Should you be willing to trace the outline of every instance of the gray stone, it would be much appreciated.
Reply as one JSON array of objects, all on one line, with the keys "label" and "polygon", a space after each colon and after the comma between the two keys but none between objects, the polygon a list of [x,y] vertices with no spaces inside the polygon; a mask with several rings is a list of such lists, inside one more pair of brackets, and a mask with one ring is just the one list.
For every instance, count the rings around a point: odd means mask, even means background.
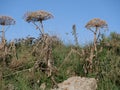
[{"label": "gray stone", "polygon": [[96,90],[97,88],[97,82],[95,78],[91,78],[79,77],[75,76],[77,77],[73,77],[69,78],[63,82],[59,84],[58,85],[59,88],[55,89],[50,89],[53,90]]}]

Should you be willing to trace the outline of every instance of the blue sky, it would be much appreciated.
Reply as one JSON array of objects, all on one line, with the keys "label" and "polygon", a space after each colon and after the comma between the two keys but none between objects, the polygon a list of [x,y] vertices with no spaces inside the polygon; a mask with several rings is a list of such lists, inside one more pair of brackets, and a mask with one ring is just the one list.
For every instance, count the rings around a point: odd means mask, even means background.
[{"label": "blue sky", "polygon": [[[7,40],[13,40],[16,38],[24,38],[28,36],[29,35],[33,37],[38,37],[39,35],[39,31],[35,30],[34,26],[32,24],[25,22],[22,18],[24,14],[28,11],[32,11],[43,10],[50,12],[54,15],[54,19],[51,19],[43,22],[44,24],[45,33],[46,32],[50,33],[48,34],[56,35],[62,39],[65,43],[73,43],[73,37],[71,33],[73,24],[77,24],[76,25],[78,36],[79,42],[80,44],[84,44],[89,42],[92,40],[93,36],[93,35],[90,31],[85,29],[85,24],[90,20],[94,18],[100,18],[107,21],[105,22],[107,22],[109,26],[109,30],[106,34],[114,31],[118,33],[120,33],[120,0],[0,0],[0,15],[5,15],[13,17],[16,21],[16,25],[10,27],[6,33],[6,36]],[[68,33],[68,35],[65,34]],[[1,26],[0,28],[1,30]]]}]

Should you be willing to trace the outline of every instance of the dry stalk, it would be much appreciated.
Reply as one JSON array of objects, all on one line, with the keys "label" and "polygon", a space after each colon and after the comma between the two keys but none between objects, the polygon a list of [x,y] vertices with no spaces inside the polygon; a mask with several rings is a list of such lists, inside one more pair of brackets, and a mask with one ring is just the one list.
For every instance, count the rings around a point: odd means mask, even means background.
[{"label": "dry stalk", "polygon": [[6,44],[6,40],[4,38],[4,42],[2,42],[0,43],[1,47],[0,55],[0,59],[1,57],[3,61],[3,66],[6,66],[6,62],[5,61],[8,54],[8,53],[7,49],[8,51]]},{"label": "dry stalk", "polygon": [[10,43],[10,48],[9,46],[8,51],[12,57],[16,60],[17,60],[17,58],[16,47],[14,41]]},{"label": "dry stalk", "polygon": [[78,47],[79,44],[78,41],[76,30],[76,26],[75,23],[72,27],[73,31],[72,32],[73,37],[74,35],[74,39],[76,47]]},{"label": "dry stalk", "polygon": [[88,57],[85,59],[88,64],[84,66],[84,69],[85,73],[89,72],[90,71],[91,73],[92,69],[93,65],[92,67],[93,63],[93,59],[96,55],[95,53],[94,55],[95,47],[92,47],[90,53],[89,57]]},{"label": "dry stalk", "polygon": [[[34,70],[39,70],[43,72],[49,77],[50,77],[54,84],[55,85],[57,86],[56,81],[55,82],[53,75],[54,77],[54,75],[57,71],[56,67],[54,65],[54,60],[52,58],[52,45],[53,41],[52,37],[47,34],[43,34],[43,36],[41,38],[41,42],[37,43],[37,46],[34,48],[37,48],[33,50],[37,50],[36,51],[39,56],[37,56],[37,61],[35,63],[33,68],[35,68],[32,70],[36,71]],[[38,45],[39,44],[41,45]],[[38,47],[39,46],[41,47]]]},{"label": "dry stalk", "polygon": [[[39,69],[43,68],[42,65],[45,65],[46,66],[45,69],[46,70],[48,71],[46,72],[48,76],[48,77],[52,75],[52,73],[54,70],[54,66],[53,65],[54,61],[52,59],[52,39],[49,35],[45,34],[44,34],[42,38],[42,44],[40,48],[41,49],[40,52],[38,48],[37,51],[39,54],[38,60],[36,62],[34,66],[36,70],[38,67]],[[41,64],[41,66],[38,65]]]},{"label": "dry stalk", "polygon": [[17,59],[16,54],[16,48],[14,42],[11,43],[10,46],[7,46],[6,44],[6,40],[5,39],[2,41],[5,41],[0,43],[1,48],[0,51],[0,58],[2,58],[3,62],[3,66],[6,66],[6,59],[8,56],[12,56],[13,59],[14,57],[15,61]]},{"label": "dry stalk", "polygon": [[1,77],[3,78],[10,77],[8,76],[14,75],[28,71],[29,72],[31,72],[32,68],[28,68],[30,69],[26,69],[19,71],[17,71],[13,73],[3,76]]},{"label": "dry stalk", "polygon": [[1,37],[0,48],[1,52],[0,50],[0,58],[2,58],[3,62],[3,66],[6,66],[6,62],[5,61],[8,55],[9,55],[8,48],[6,44],[5,34],[5,30],[4,27],[7,26],[14,25],[15,24],[15,20],[12,18],[8,16],[0,16],[0,25],[2,26],[2,30],[0,32],[2,33]]},{"label": "dry stalk", "polygon": [[[41,23],[45,20],[47,20],[53,18],[53,15],[50,13],[45,11],[39,10],[41,11],[31,12],[27,12],[24,16],[25,21],[29,23],[30,22],[34,23],[32,24],[36,26],[36,29],[39,29],[41,36],[41,40],[39,41],[38,42],[34,49],[33,48],[33,52],[36,52],[37,54],[37,61],[35,63],[33,69],[34,67],[33,71],[34,70],[38,69],[45,72],[45,75],[46,73],[48,77],[52,76],[53,73],[56,72],[56,69],[53,64],[54,64],[54,60],[52,58],[52,37],[51,37],[48,35],[44,33],[43,23]],[[40,44],[41,42],[41,46]],[[38,47],[39,46],[41,47]]]}]

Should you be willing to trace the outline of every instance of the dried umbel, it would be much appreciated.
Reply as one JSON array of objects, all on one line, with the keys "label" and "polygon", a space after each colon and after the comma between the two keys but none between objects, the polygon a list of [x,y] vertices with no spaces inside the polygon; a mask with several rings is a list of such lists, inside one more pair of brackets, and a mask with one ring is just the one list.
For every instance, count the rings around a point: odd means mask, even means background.
[{"label": "dried umbel", "polygon": [[15,24],[15,20],[11,17],[7,16],[0,16],[0,25],[14,25]]},{"label": "dried umbel", "polygon": [[1,39],[2,43],[5,41],[5,31],[4,26],[7,26],[14,25],[15,24],[15,20],[11,17],[7,16],[0,16],[0,25],[2,25],[3,27],[1,31],[2,35],[1,37],[2,41]]},{"label": "dried umbel", "polygon": [[[47,20],[54,17],[53,16],[53,15],[45,11],[40,10],[42,11],[31,12],[27,12],[24,16],[25,21],[29,23],[30,22],[31,22],[35,25],[36,29],[40,29],[39,30],[43,36],[44,30],[42,21]],[[39,22],[40,24],[39,26],[36,22]]]},{"label": "dried umbel", "polygon": [[85,27],[89,30],[93,32],[94,34],[94,43],[95,51],[97,51],[97,45],[96,47],[97,43],[97,40],[99,40],[101,33],[100,34],[100,29],[108,29],[108,25],[107,25],[106,21],[102,20],[98,18],[93,18],[95,19],[90,20],[86,25]]},{"label": "dried umbel", "polygon": [[86,27],[87,29],[96,28],[94,27],[99,28],[107,28],[108,26],[106,22],[107,21],[102,20],[98,18],[95,18],[91,20],[86,24],[85,28]]},{"label": "dried umbel", "polygon": [[45,11],[41,11],[43,10],[39,11],[33,12],[28,12],[24,15],[24,19],[28,22],[35,22],[39,21],[42,22],[43,20],[47,20],[54,17],[53,16],[53,15]]}]

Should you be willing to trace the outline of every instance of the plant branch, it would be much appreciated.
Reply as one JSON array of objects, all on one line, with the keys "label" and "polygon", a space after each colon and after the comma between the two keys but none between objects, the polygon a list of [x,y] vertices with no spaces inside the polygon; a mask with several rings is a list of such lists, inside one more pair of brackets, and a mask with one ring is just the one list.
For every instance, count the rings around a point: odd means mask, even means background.
[{"label": "plant branch", "polygon": [[30,69],[26,69],[19,71],[17,71],[13,73],[3,76],[3,78],[9,77],[9,76],[21,73],[22,72],[29,71],[33,68],[28,68]]},{"label": "plant branch", "polygon": [[91,29],[89,27],[89,30],[93,32],[94,34],[95,32]]},{"label": "plant branch", "polygon": [[36,27],[37,30],[38,28],[40,32],[43,36],[43,33],[40,27],[34,22],[32,22]]}]

